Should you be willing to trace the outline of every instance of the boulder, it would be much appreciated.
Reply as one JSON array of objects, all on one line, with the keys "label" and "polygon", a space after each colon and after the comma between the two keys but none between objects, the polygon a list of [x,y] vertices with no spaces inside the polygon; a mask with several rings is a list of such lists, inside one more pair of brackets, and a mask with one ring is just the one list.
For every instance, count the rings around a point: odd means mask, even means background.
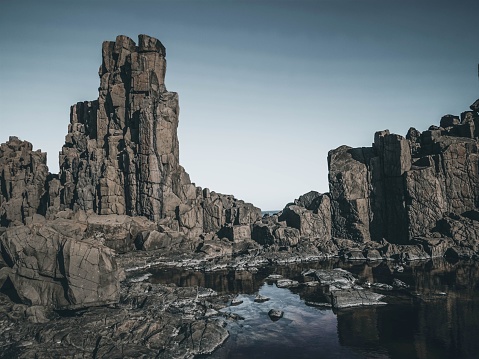
[{"label": "boulder", "polygon": [[10,227],[0,238],[2,255],[11,270],[8,276],[9,283],[23,303],[30,305],[50,306],[56,309],[77,309],[86,307],[116,303],[119,299],[119,283],[120,271],[114,259],[112,250],[92,239],[79,240],[64,234],[67,230],[59,231],[48,225],[35,223],[27,226]]}]

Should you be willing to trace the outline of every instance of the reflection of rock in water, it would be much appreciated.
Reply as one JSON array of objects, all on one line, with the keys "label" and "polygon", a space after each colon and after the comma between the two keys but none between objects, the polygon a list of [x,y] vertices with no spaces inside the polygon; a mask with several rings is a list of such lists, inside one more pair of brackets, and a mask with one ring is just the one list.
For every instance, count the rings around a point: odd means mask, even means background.
[{"label": "reflection of rock in water", "polygon": [[[456,263],[451,263],[443,259],[435,259],[425,262],[416,262],[405,265],[403,271],[397,271],[397,264],[388,262],[376,262],[370,263],[330,261],[326,262],[298,264],[287,266],[261,268],[255,273],[244,271],[203,272],[172,270],[156,270],[150,279],[152,282],[173,283],[180,286],[202,286],[212,288],[221,293],[235,293],[252,294],[257,293],[265,281],[271,284],[276,281],[266,278],[271,274],[279,275],[283,278],[297,280],[302,283],[316,280],[314,276],[303,276],[308,269],[332,269],[338,267],[344,268],[357,276],[360,282],[393,284],[394,279],[402,281],[409,285],[409,289],[403,289],[380,292],[387,295],[388,306],[337,310],[337,329],[340,344],[366,357],[370,352],[381,353],[390,358],[428,358],[475,357],[479,349],[479,343],[477,339],[479,318],[479,263],[461,261]],[[303,285],[289,290],[299,295],[302,300],[313,306],[330,301],[330,294],[327,289],[318,285],[313,286]],[[292,343],[299,340],[291,333]]]},{"label": "reflection of rock in water", "polygon": [[[479,349],[479,342],[477,338],[477,326],[479,322],[479,296],[477,292],[479,281],[479,264],[464,262],[453,264],[441,259],[427,262],[417,263],[413,266],[406,266],[404,273],[393,273],[392,267],[390,276],[399,278],[412,286],[412,291],[417,293],[417,297],[401,297],[396,305],[378,308],[364,308],[338,312],[338,332],[340,343],[361,352],[373,347],[380,347],[392,358],[475,358]],[[379,272],[382,279],[386,277],[385,265],[376,267],[371,278],[370,271],[364,268],[355,268],[362,274],[366,274],[369,281],[377,279],[374,273]],[[417,305],[409,305],[411,301]]]},{"label": "reflection of rock in water", "polygon": [[377,316],[376,312],[379,308],[373,307],[369,308],[351,309],[337,312],[338,322],[338,332],[340,343],[343,345],[355,347],[365,348],[379,345],[379,335],[377,321]]},{"label": "reflection of rock in water", "polygon": [[226,271],[214,272],[186,271],[173,268],[171,269],[161,269],[152,271],[153,276],[150,281],[154,283],[174,284],[178,286],[199,286],[211,288],[220,293],[239,293],[250,294],[258,291],[268,274],[266,273],[254,273],[246,271]]}]

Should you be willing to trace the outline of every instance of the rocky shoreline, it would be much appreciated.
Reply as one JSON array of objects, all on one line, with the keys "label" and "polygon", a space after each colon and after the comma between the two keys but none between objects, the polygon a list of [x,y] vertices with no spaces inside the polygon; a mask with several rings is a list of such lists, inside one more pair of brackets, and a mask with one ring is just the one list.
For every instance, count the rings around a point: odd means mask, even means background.
[{"label": "rocky shoreline", "polygon": [[[166,50],[159,40],[140,34],[137,44],[125,35],[103,43],[98,100],[81,102],[72,106],[67,136],[59,157],[60,173],[50,173],[46,164],[46,152],[34,151],[31,143],[12,137],[0,146],[0,327],[3,333],[0,339],[3,357],[145,357],[186,358],[210,353],[229,337],[221,310],[233,299],[202,287],[179,287],[148,283],[147,269],[157,267],[214,271],[229,270],[254,272],[265,266],[313,262],[334,258],[345,261],[372,262],[391,261],[399,268],[416,261],[445,257],[452,261],[479,258],[479,100],[459,116],[447,115],[423,133],[411,127],[405,138],[385,131],[376,132],[372,147],[356,148],[342,146],[328,153],[330,191],[326,194],[312,191],[301,196],[277,214],[261,216],[260,209],[239,199],[196,186],[179,163],[178,118],[179,112],[178,95],[165,88]],[[381,295],[355,284],[355,279],[346,274],[336,283],[326,283],[325,275],[333,276],[341,272],[321,273],[316,271],[309,273],[321,284],[341,288],[331,291],[330,301],[321,304],[337,308],[380,303]],[[273,310],[269,318],[280,321],[282,314]],[[277,287],[288,287],[287,282],[276,282]],[[391,283],[374,288],[384,291]]]}]

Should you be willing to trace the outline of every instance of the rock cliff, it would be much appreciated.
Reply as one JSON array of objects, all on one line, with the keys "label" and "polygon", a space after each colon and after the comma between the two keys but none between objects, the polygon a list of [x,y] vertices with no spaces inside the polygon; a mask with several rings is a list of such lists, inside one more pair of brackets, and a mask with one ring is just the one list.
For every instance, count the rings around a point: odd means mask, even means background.
[{"label": "rock cliff", "polygon": [[25,223],[27,218],[37,213],[53,218],[57,212],[67,209],[90,212],[102,215],[114,214],[145,217],[169,229],[193,239],[205,232],[217,232],[226,226],[248,225],[260,217],[260,209],[229,196],[220,194],[195,186],[179,162],[179,143],[177,133],[179,111],[178,94],[167,91],[164,82],[166,67],[166,50],[160,41],[146,35],[139,35],[138,45],[131,39],[125,36],[118,36],[114,42],[105,41],[102,48],[102,63],[99,70],[100,83],[98,100],[79,102],[71,107],[70,122],[64,145],[60,154],[60,174],[50,176],[46,165],[46,153],[33,152],[31,144],[13,137],[0,148],[0,216],[2,226]]},{"label": "rock cliff", "polygon": [[283,261],[294,252],[302,259],[341,256],[347,259],[418,259],[447,255],[454,257],[479,257],[479,100],[459,116],[445,115],[438,126],[432,126],[424,132],[411,128],[405,137],[384,131],[376,132],[372,147],[356,148],[342,146],[328,153],[329,193],[311,191],[288,205],[277,215],[261,217],[260,209],[235,198],[195,186],[179,162],[179,143],[177,133],[179,114],[178,95],[165,88],[166,50],[160,41],[146,35],[139,35],[138,44],[124,35],[103,43],[98,100],[77,103],[71,107],[70,124],[59,158],[60,171],[57,175],[48,172],[45,153],[35,151],[29,142],[12,137],[0,147],[0,249],[8,270],[4,270],[2,286],[13,287],[21,301],[31,305],[52,305],[57,308],[80,308],[84,306],[113,303],[118,300],[119,271],[110,249],[123,253],[140,250],[163,254],[175,251],[194,253],[201,260],[230,258],[244,256],[257,263]]},{"label": "rock cliff", "polygon": [[[139,35],[138,44],[126,36],[118,36],[115,41],[104,41],[102,48],[102,63],[99,70],[100,83],[98,100],[79,102],[71,107],[68,131],[59,158],[60,174],[49,174],[46,162],[46,153],[34,151],[31,143],[12,137],[0,147],[0,239],[2,256],[11,269],[8,275],[7,287],[13,287],[21,301],[30,305],[51,305],[57,308],[74,308],[113,303],[118,300],[118,275],[115,261],[109,248],[121,253],[137,249],[160,249],[164,251],[180,248],[195,251],[203,233],[218,234],[231,240],[250,238],[250,225],[261,217],[260,209],[235,198],[195,186],[179,162],[179,143],[177,133],[179,111],[178,94],[167,90],[164,83],[166,68],[166,50],[160,41],[146,35]],[[73,236],[65,227],[77,232]]]},{"label": "rock cliff", "polygon": [[403,247],[385,247],[382,252],[385,259],[417,244],[420,250],[410,257],[420,257],[441,256],[447,253],[457,257],[478,257],[479,197],[479,129],[478,100],[459,116],[447,115],[441,118],[440,126],[432,126],[423,133],[411,127],[405,137],[391,133],[387,130],[376,132],[372,147],[356,148],[342,146],[328,152],[329,180],[329,192],[324,194],[313,191],[302,196],[293,203],[288,204],[278,216],[253,225],[253,238],[261,243],[267,237],[270,244],[277,243],[281,238],[275,234],[276,227],[281,225],[298,230],[302,238],[343,239],[362,244],[362,248],[367,248],[369,242],[399,244]]}]

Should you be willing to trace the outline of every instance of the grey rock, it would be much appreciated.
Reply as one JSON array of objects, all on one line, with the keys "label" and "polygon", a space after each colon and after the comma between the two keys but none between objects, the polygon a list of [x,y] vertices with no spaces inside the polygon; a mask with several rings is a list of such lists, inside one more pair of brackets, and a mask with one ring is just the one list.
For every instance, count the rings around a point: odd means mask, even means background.
[{"label": "grey rock", "polygon": [[294,280],[286,279],[278,279],[276,283],[276,286],[279,288],[288,288],[297,287],[299,286],[299,282]]},{"label": "grey rock", "polygon": [[337,308],[337,309],[353,307],[362,306],[380,305],[384,305],[387,303],[379,301],[385,296],[383,295],[366,290],[351,289],[336,291],[331,292],[331,299],[333,308]]},{"label": "grey rock", "polygon": [[397,289],[405,289],[409,288],[409,285],[408,285],[402,281],[396,278],[394,278],[392,284],[393,287]]},{"label": "grey rock", "polygon": [[8,142],[0,144],[0,225],[4,227],[11,225],[20,225],[26,223],[27,218],[39,213],[44,213],[48,205],[46,184],[48,175],[48,168],[46,164],[47,155],[39,150],[33,152],[33,147],[31,143],[19,140],[17,137],[11,136]]},{"label": "grey rock", "polygon": [[351,287],[355,285],[356,279],[351,273],[345,270],[338,268],[331,270],[316,270],[315,273],[316,278],[321,285],[334,285],[338,284],[344,286]]},{"label": "grey rock", "polygon": [[116,303],[119,299],[119,285],[120,271],[113,257],[111,250],[94,240],[86,238],[82,240],[66,235],[67,230],[59,231],[57,227],[68,226],[68,223],[57,224],[56,229],[52,226],[37,223],[26,226],[10,227],[0,238],[2,255],[12,272],[8,276],[10,282],[18,297],[26,304],[34,306],[50,306],[56,309],[76,309],[92,306]]},{"label": "grey rock", "polygon": [[280,310],[275,309],[271,309],[270,311],[269,309],[268,315],[272,321],[276,321],[282,318],[284,314],[284,312]]}]

